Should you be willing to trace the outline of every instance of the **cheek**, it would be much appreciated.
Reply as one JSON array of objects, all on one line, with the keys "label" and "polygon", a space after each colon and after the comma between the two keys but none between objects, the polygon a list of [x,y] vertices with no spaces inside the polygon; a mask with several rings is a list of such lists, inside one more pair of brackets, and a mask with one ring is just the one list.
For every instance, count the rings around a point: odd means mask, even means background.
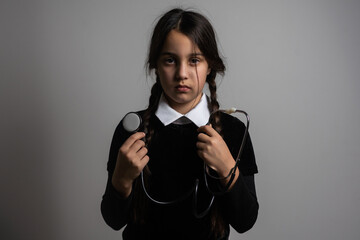
[{"label": "cheek", "polygon": [[168,91],[166,90],[171,87],[171,83],[173,82],[172,78],[173,79],[172,75],[170,71],[161,69],[161,70],[158,71],[158,75],[160,83],[164,91]]},{"label": "cheek", "polygon": [[174,71],[171,70],[173,69],[167,68],[162,68],[157,71],[158,73],[158,75],[161,81],[167,81],[173,77],[174,75]]},{"label": "cheek", "polygon": [[201,71],[199,71],[200,84],[205,84],[206,80],[207,77],[209,73],[209,69],[204,67],[204,68],[201,69]]},{"label": "cheek", "polygon": [[208,74],[208,69],[204,69],[204,71],[202,71],[202,73],[201,77],[199,76],[200,77],[199,80],[199,84],[202,89],[205,87],[206,81]]},{"label": "cheek", "polygon": [[206,81],[206,79],[204,79],[204,80],[200,82],[200,88],[203,89],[204,89]]}]

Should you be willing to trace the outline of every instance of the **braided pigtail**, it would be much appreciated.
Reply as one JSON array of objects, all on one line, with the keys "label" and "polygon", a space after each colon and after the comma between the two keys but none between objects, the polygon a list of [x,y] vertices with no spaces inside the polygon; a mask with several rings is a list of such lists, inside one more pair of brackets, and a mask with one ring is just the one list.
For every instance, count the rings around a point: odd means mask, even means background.
[{"label": "braided pigtail", "polygon": [[149,100],[149,104],[143,116],[144,126],[144,132],[146,133],[145,142],[148,147],[150,143],[154,132],[150,124],[150,119],[157,109],[160,98],[163,90],[162,89],[161,85],[160,85],[158,77],[157,78],[156,83],[152,86],[151,93]]},{"label": "braided pigtail", "polygon": [[[207,80],[210,93],[210,111],[213,112],[219,109],[219,103],[217,99],[217,92],[216,94],[217,88],[215,80],[215,76],[211,76],[214,75],[216,75],[211,73],[209,75]],[[220,119],[220,114],[221,113],[217,112],[213,114],[211,120],[210,118],[210,122],[215,130],[219,133],[221,134],[221,129],[222,131]]]},{"label": "braided pigtail", "polygon": [[[219,207],[217,202],[216,200],[211,210],[211,224],[212,230],[214,234],[217,238],[223,236],[225,233],[225,223],[222,216],[219,211]],[[217,86],[215,81],[216,75],[216,71],[211,70],[210,74],[207,77],[207,81],[210,93],[210,100],[209,107],[211,112],[213,112],[219,109],[219,103],[217,99]],[[220,119],[220,112],[213,113],[210,122],[215,130],[221,135],[222,129],[222,127]]]},{"label": "braided pigtail", "polygon": [[[147,147],[149,146],[153,136],[154,132],[150,123],[151,116],[154,114],[157,109],[158,104],[163,90],[157,78],[156,83],[152,86],[151,93],[149,100],[149,104],[142,117],[143,119],[143,129],[146,134],[145,141]],[[145,224],[145,213],[147,208],[146,203],[146,197],[142,188],[141,179],[137,178],[134,185],[134,191],[136,196],[137,196],[134,200],[133,217],[133,221],[140,224]],[[143,171],[145,181],[145,185],[151,173],[148,166],[146,165]]]}]

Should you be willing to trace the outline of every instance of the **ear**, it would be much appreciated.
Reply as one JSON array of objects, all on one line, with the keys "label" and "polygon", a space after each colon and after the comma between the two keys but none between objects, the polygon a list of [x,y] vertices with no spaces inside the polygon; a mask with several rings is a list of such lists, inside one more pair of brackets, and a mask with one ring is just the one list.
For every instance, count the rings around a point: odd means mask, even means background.
[{"label": "ear", "polygon": [[157,68],[155,68],[155,72],[154,70],[155,74],[155,76],[158,77],[159,76]]},{"label": "ear", "polygon": [[211,71],[211,68],[208,68],[207,73],[207,75],[209,75]]}]

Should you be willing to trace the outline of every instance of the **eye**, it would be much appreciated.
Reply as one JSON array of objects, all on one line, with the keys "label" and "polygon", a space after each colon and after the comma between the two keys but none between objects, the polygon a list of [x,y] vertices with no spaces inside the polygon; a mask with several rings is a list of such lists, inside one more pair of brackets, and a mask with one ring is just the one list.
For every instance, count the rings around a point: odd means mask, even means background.
[{"label": "eye", "polygon": [[200,61],[200,59],[198,58],[191,58],[190,61],[191,64],[194,65],[198,64]]},{"label": "eye", "polygon": [[175,63],[175,59],[171,57],[166,57],[168,58],[164,58],[164,63],[167,64],[174,64]]}]

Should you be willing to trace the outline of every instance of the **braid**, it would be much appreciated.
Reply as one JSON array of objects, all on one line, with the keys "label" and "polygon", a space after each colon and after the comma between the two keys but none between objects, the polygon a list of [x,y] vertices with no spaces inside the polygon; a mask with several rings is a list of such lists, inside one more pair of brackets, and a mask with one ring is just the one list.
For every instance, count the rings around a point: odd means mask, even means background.
[{"label": "braid", "polygon": [[144,116],[143,114],[144,126],[144,131],[146,135],[145,141],[148,146],[150,144],[152,136],[153,136],[153,129],[151,128],[150,121],[151,116],[154,114],[157,108],[162,92],[163,91],[161,85],[160,85],[158,77],[157,76],[156,82],[152,87],[151,91],[151,95],[149,99],[149,103],[148,107],[145,111]]},{"label": "braid", "polygon": [[[144,123],[143,126],[145,134],[146,132],[145,142],[148,148],[150,144],[154,131],[151,126],[150,121],[151,117],[155,112],[157,108],[161,95],[162,91],[163,91],[159,82],[157,78],[156,83],[152,86],[151,93],[149,100],[149,105],[147,109],[146,109],[142,118]],[[141,224],[145,224],[145,213],[147,208],[146,205],[146,197],[144,193],[142,188],[141,179],[137,178],[134,185],[134,191],[137,197],[134,200],[133,217],[133,221]],[[145,185],[151,173],[149,167],[146,165],[143,172],[145,181]]]},{"label": "braid", "polygon": [[[219,103],[217,99],[217,92],[216,94],[217,88],[215,78],[216,73],[214,74],[211,72],[209,75],[207,80],[209,88],[210,94],[210,108],[211,112],[213,112],[219,109]],[[210,120],[210,121],[214,128],[218,133],[221,133],[222,127],[221,129],[220,114],[218,111],[216,114],[215,112]]]},{"label": "braid", "polygon": [[[211,211],[211,216],[210,214],[211,224],[212,230],[215,235],[215,237],[219,237],[224,236],[225,232],[225,223],[219,210],[219,208],[218,201],[215,201]],[[210,111],[213,112],[219,109],[219,103],[217,99],[217,86],[215,81],[216,73],[216,72],[211,71],[207,78],[208,85],[210,93]],[[221,135],[222,135],[222,128],[220,118],[220,112],[213,113],[210,122],[215,130]]]}]

